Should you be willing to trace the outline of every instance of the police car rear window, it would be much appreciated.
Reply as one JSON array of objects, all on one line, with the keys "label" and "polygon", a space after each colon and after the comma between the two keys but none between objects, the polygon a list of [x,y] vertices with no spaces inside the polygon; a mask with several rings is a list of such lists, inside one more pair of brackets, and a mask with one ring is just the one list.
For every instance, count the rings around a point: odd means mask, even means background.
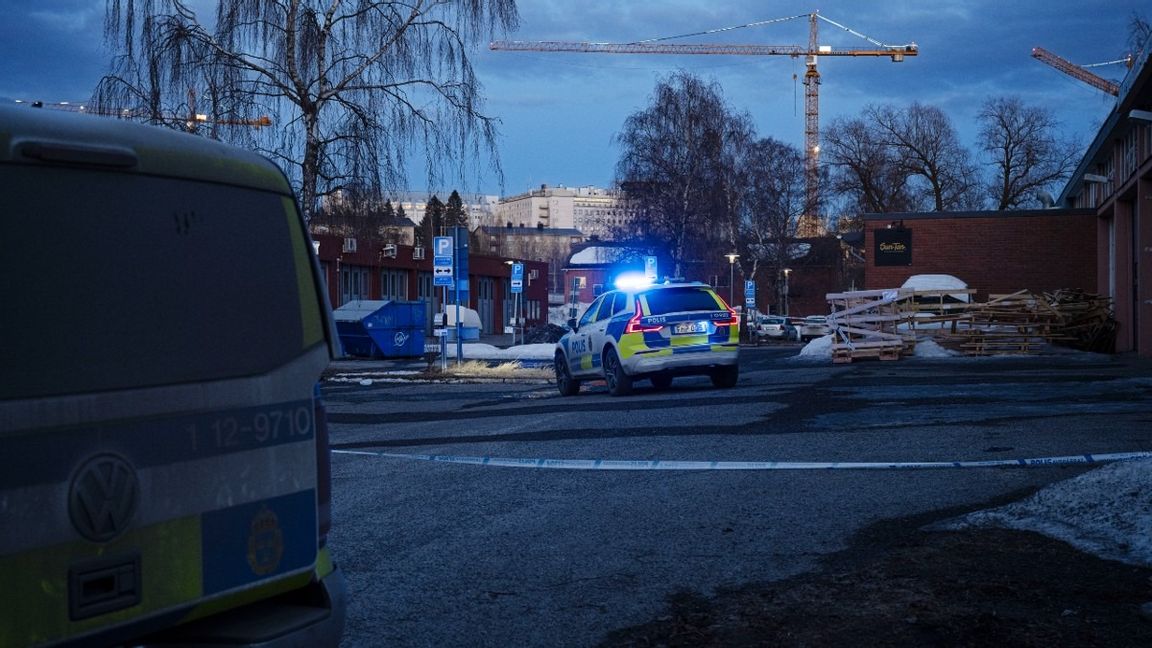
[{"label": "police car rear window", "polygon": [[100,391],[227,378],[266,372],[300,355],[307,333],[299,271],[303,232],[291,203],[278,194],[220,185],[120,173],[50,167],[0,165],[0,213],[5,233],[0,239],[0,261],[5,279],[4,304],[0,311],[0,399]]},{"label": "police car rear window", "polygon": [[644,295],[649,308],[649,315],[659,315],[678,312],[691,311],[715,311],[721,308],[710,289],[702,287],[685,286],[681,287],[664,288],[648,291]]}]

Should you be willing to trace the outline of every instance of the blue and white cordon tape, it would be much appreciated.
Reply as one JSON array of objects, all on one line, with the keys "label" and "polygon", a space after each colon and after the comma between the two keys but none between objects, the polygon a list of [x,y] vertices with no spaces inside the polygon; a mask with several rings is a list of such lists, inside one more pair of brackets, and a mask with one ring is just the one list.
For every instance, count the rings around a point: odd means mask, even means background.
[{"label": "blue and white cordon tape", "polygon": [[1122,453],[1090,454],[1050,457],[969,461],[881,462],[731,461],[620,460],[598,459],[548,459],[416,454],[345,450],[332,450],[333,453],[456,464],[522,468],[542,468],[547,469],[641,471],[648,470],[882,470],[1051,466],[1060,465],[1092,464],[1145,459],[1152,459],[1152,452],[1147,451]]}]

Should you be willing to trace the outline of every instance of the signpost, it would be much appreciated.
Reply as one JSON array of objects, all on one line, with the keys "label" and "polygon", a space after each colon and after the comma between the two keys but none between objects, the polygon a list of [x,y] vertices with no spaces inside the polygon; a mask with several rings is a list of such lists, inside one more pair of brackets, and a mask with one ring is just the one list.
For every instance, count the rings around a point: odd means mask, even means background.
[{"label": "signpost", "polygon": [[513,262],[511,266],[511,292],[516,296],[515,300],[513,320],[513,342],[515,342],[515,326],[519,325],[521,333],[521,344],[524,344],[524,329],[522,300],[524,271],[524,264],[521,262]]},{"label": "signpost", "polygon": [[654,282],[658,278],[657,265],[657,256],[646,256],[644,266],[644,274],[646,278]]},{"label": "signpost", "polygon": [[[453,285],[453,265],[454,249],[452,237],[444,236],[435,236],[433,250],[434,255],[433,270],[433,285],[443,287],[442,314],[447,312],[447,289]],[[442,370],[446,369],[447,335],[441,335],[440,339],[441,355],[441,366]],[[457,311],[457,325],[459,325],[459,315]]]},{"label": "signpost", "polygon": [[748,331],[748,336],[751,336],[750,326],[752,322],[752,313],[756,308],[756,286],[754,280],[745,280],[745,317],[744,315],[745,324],[744,329]]},{"label": "signpost", "polygon": [[434,238],[434,261],[433,265],[434,269],[434,285],[449,287],[453,285],[453,246],[452,237],[444,236],[438,236]]}]

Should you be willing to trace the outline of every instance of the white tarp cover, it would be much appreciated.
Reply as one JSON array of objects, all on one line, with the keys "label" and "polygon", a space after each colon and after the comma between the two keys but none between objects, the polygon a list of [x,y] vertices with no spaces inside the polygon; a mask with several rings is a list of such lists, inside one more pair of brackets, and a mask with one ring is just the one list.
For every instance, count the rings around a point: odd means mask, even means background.
[{"label": "white tarp cover", "polygon": [[[965,289],[969,286],[960,279],[954,276],[946,274],[918,274],[908,278],[901,287],[906,289],[919,290],[944,290]],[[949,295],[959,301],[965,302],[969,301],[969,296],[963,292]]]}]

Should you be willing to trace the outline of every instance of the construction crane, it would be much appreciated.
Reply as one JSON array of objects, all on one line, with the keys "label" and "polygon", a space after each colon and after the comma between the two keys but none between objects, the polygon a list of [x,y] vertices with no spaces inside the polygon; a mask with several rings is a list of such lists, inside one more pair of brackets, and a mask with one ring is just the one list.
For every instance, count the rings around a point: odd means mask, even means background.
[{"label": "construction crane", "polygon": [[[816,12],[691,34],[627,43],[604,43],[561,41],[497,41],[490,43],[490,50],[627,54],[733,55],[805,57],[806,69],[803,82],[805,89],[805,209],[797,228],[800,237],[819,235],[823,229],[818,212],[819,206],[819,95],[820,75],[817,65],[820,56],[849,57],[888,57],[894,62],[902,62],[906,56],[917,56],[919,47],[914,43],[895,45],[882,43],[823,16]],[[805,18],[810,22],[808,45],[767,45],[689,44],[656,42],[689,36],[695,36]],[[818,45],[818,24],[821,20],[869,42],[876,47],[868,49],[830,47]]]},{"label": "construction crane", "polygon": [[[1077,65],[1041,47],[1034,47],[1031,52],[1033,57],[1068,75],[1107,93],[1117,97],[1119,93],[1119,84],[1099,76],[1089,70],[1084,66]],[[1093,64],[1092,67],[1111,64],[1126,63],[1131,68],[1132,58],[1130,56],[1124,59],[1097,64]]]},{"label": "construction crane", "polygon": [[[257,128],[272,126],[272,119],[266,115],[261,115],[251,119],[211,119],[208,115],[196,112],[195,104],[196,94],[194,89],[190,89],[188,93],[189,99],[188,112],[187,116],[164,116],[163,120],[175,123],[182,121],[189,132],[196,132],[200,124],[213,126],[213,137],[215,137],[215,127],[220,125],[247,126]],[[134,120],[147,120],[151,115],[140,109],[125,109],[115,110],[93,107],[82,102],[52,102],[15,100],[19,104],[27,104],[33,107]]]}]

